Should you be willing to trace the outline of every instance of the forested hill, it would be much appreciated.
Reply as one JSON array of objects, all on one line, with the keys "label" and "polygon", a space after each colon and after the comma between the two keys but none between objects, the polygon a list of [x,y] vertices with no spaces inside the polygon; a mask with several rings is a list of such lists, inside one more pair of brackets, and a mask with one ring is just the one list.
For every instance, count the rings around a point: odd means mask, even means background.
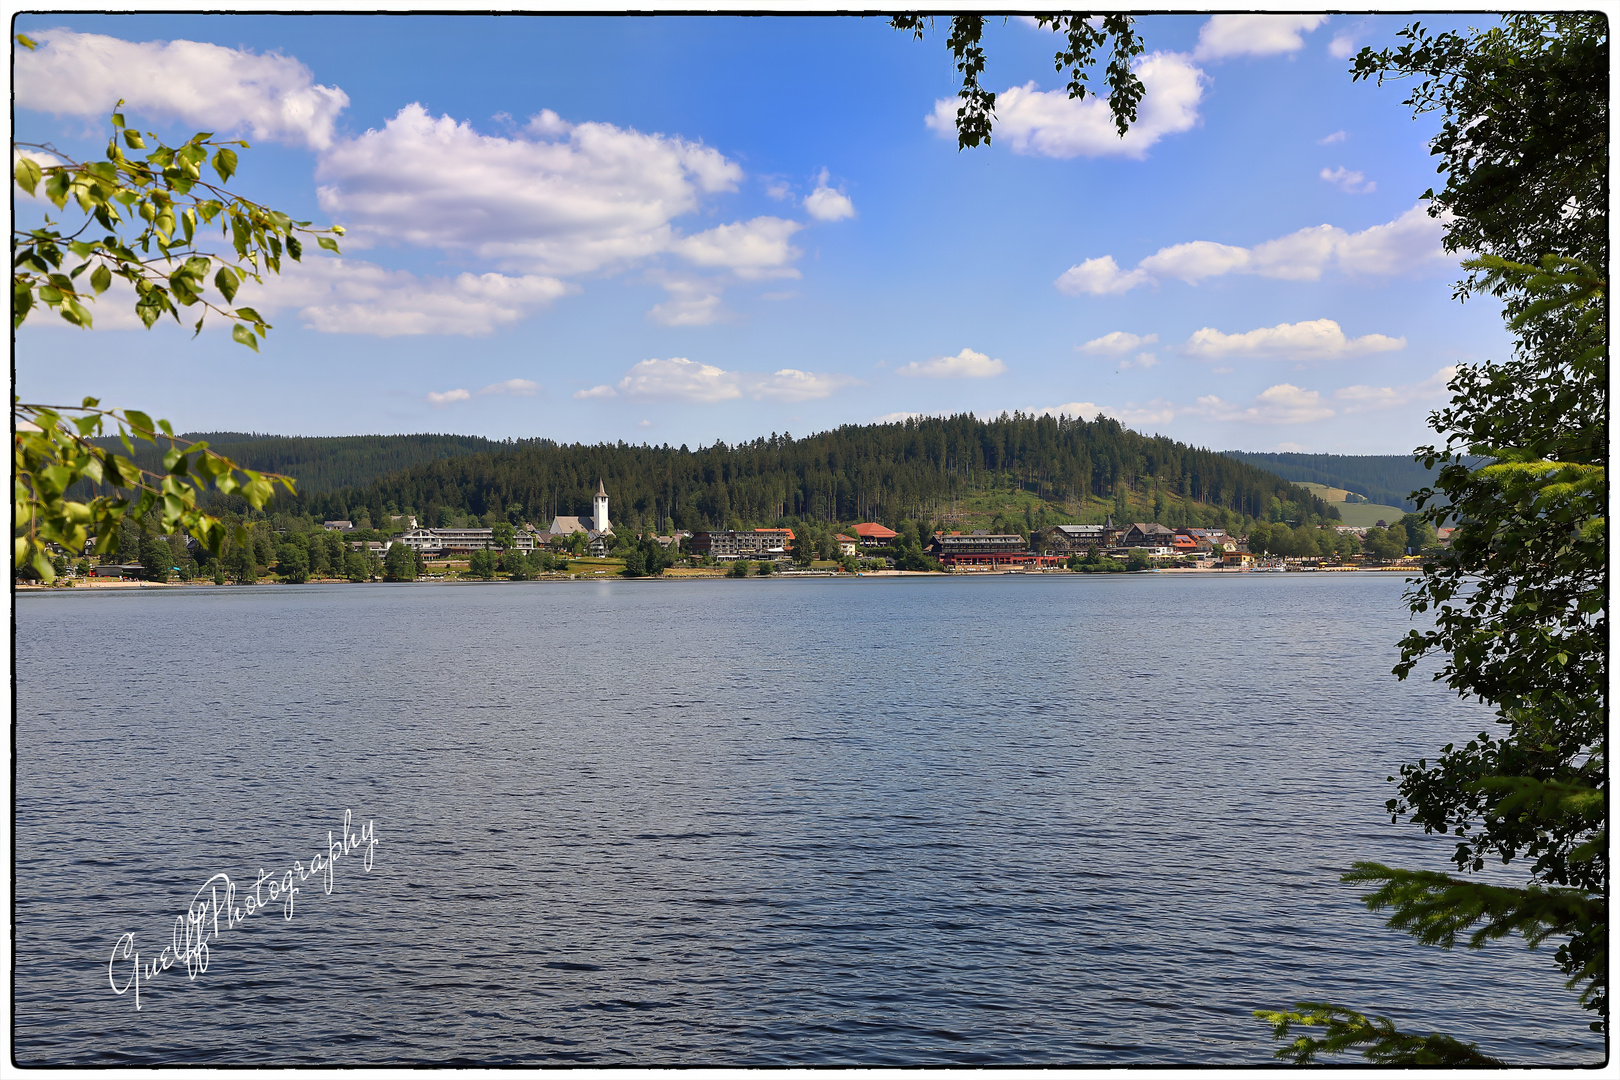
[{"label": "forested hill", "polygon": [[[437,434],[306,437],[231,432],[183,433],[185,440],[206,440],[211,448],[246,468],[280,473],[296,478],[298,491],[308,493],[366,487],[383,477],[425,463],[461,455],[493,451],[511,444],[474,436]],[[145,468],[160,471],[161,448],[137,441],[136,462]],[[94,440],[109,448],[120,448],[117,438]]]},{"label": "forested hill", "polygon": [[747,443],[697,448],[619,444],[565,445],[541,438],[414,465],[373,482],[329,491],[301,483],[298,497],[279,496],[270,510],[332,519],[412,512],[426,525],[466,516],[523,518],[544,525],[556,514],[589,515],[599,478],[610,492],[613,522],[634,529],[673,526],[690,529],[755,526],[793,519],[827,522],[922,520],[942,522],[988,515],[991,493],[1014,493],[1017,507],[1068,520],[1101,520],[1108,512],[1123,520],[1161,519],[1166,524],[1241,524],[1243,518],[1323,518],[1337,515],[1316,497],[1255,466],[1203,449],[1131,431],[1106,418],[1093,422],[1016,413],[985,421],[968,414],[893,424],[850,425],[804,438],[776,434]]},{"label": "forested hill", "polygon": [[1342,455],[1291,453],[1259,453],[1227,451],[1225,455],[1271,471],[1294,483],[1309,482],[1348,490],[1366,497],[1369,501],[1416,511],[1416,506],[1409,494],[1432,483],[1434,475],[1409,455],[1346,456]]}]

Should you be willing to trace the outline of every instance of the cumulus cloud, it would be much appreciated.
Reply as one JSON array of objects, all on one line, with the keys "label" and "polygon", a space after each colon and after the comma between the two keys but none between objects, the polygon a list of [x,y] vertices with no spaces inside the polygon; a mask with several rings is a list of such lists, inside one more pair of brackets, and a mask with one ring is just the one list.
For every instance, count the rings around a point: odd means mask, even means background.
[{"label": "cumulus cloud", "polygon": [[915,361],[897,369],[895,374],[911,377],[947,378],[980,378],[996,376],[1006,371],[1006,366],[1001,359],[992,359],[986,354],[965,348],[956,356],[937,356],[924,361]]},{"label": "cumulus cloud", "polygon": [[1141,352],[1132,360],[1121,361],[1119,366],[1123,369],[1148,369],[1156,366],[1159,362],[1155,354],[1150,352]]},{"label": "cumulus cloud", "polygon": [[701,326],[734,320],[735,316],[722,305],[723,286],[717,281],[706,279],[692,279],[666,275],[652,275],[670,295],[666,301],[653,307],[646,316],[664,326]]},{"label": "cumulus cloud", "polygon": [[1345,192],[1355,194],[1370,193],[1376,190],[1376,183],[1366,180],[1362,172],[1350,170],[1342,165],[1333,171],[1324,167],[1319,174],[1321,180],[1335,185]]},{"label": "cumulus cloud", "polygon": [[[1157,52],[1138,60],[1132,67],[1144,86],[1144,96],[1138,107],[1137,119],[1123,138],[1117,132],[1106,99],[1090,95],[1078,100],[1069,98],[1067,89],[1039,92],[1034,82],[1009,89],[996,97],[995,136],[1005,139],[1014,153],[1063,159],[1117,155],[1139,159],[1163,137],[1188,130],[1198,123],[1204,73],[1181,54]],[[958,98],[939,100],[925,122],[936,133],[954,140]]]},{"label": "cumulus cloud", "polygon": [[1351,339],[1346,336],[1337,322],[1327,318],[1290,324],[1286,323],[1237,334],[1226,334],[1209,326],[1196,331],[1183,346],[1183,351],[1196,358],[1214,360],[1238,356],[1311,360],[1329,360],[1405,348],[1405,337],[1393,338],[1377,333]]},{"label": "cumulus cloud", "polygon": [[1328,47],[1329,54],[1335,58],[1341,60],[1347,59],[1356,53],[1357,49],[1355,37],[1353,31],[1345,30],[1334,35]]},{"label": "cumulus cloud", "polygon": [[487,386],[478,391],[478,395],[494,395],[533,396],[541,388],[537,382],[520,378],[513,378]]},{"label": "cumulus cloud", "polygon": [[1143,259],[1134,274],[1150,280],[1150,274],[1177,278],[1191,284],[1208,277],[1219,276],[1247,266],[1251,258],[1248,249],[1207,241],[1193,241],[1161,249],[1156,253]]},{"label": "cumulus cloud", "polygon": [[835,190],[828,186],[829,178],[829,170],[823,169],[819,176],[817,186],[810,195],[803,200],[803,206],[810,215],[818,220],[828,222],[855,217],[855,211],[852,201],[840,190]]},{"label": "cumulus cloud", "polygon": [[1432,219],[1420,202],[1394,220],[1356,233],[1326,224],[1306,228],[1247,248],[1201,240],[1168,246],[1144,258],[1130,271],[1122,270],[1111,255],[1090,259],[1069,269],[1053,282],[1060,291],[1073,295],[1115,295],[1168,277],[1192,283],[1233,273],[1243,273],[1284,280],[1317,280],[1329,265],[1351,274],[1382,276],[1418,273],[1438,265],[1449,265],[1465,255],[1448,255],[1442,247],[1443,229],[1450,215]]},{"label": "cumulus cloud", "polygon": [[1320,145],[1330,145],[1344,142],[1347,138],[1347,133],[1341,129],[1330,134],[1316,141]]},{"label": "cumulus cloud", "polygon": [[1441,398],[1447,395],[1447,386],[1458,370],[1455,364],[1440,369],[1427,379],[1417,383],[1391,387],[1377,387],[1366,385],[1355,385],[1335,390],[1333,398],[1344,403],[1343,410],[1346,414],[1366,412],[1402,406],[1413,402]]},{"label": "cumulus cloud", "polygon": [[1067,270],[1054,282],[1059,290],[1070,295],[1110,295],[1121,294],[1139,285],[1152,283],[1152,276],[1144,270],[1139,269],[1123,272],[1111,255],[1088,260]]},{"label": "cumulus cloud", "polygon": [[799,277],[799,271],[784,265],[802,254],[788,242],[791,236],[803,227],[799,222],[762,215],[749,221],[723,225],[679,240],[672,246],[675,252],[696,266],[727,269],[744,279]]},{"label": "cumulus cloud", "polygon": [[1325,404],[1319,392],[1284,383],[1272,386],[1261,393],[1247,406],[1227,402],[1213,395],[1198,398],[1196,407],[1186,411],[1217,421],[1262,424],[1293,424],[1317,422],[1335,415],[1334,410]]},{"label": "cumulus cloud", "polygon": [[[446,116],[434,117],[414,102],[402,109],[382,127],[334,144],[322,157],[316,172],[321,208],[351,224],[351,239],[366,242],[398,241],[423,247],[470,253],[505,268],[556,275],[580,274],[622,265],[666,251],[680,241],[671,220],[698,209],[704,194],[735,190],[743,171],[717,151],[679,138],[646,134],[601,123],[569,124],[547,110],[530,122],[530,138],[485,135]],[[709,243],[688,248],[689,257],[714,257]]]},{"label": "cumulus cloud", "polygon": [[1141,336],[1121,331],[1114,331],[1075,347],[1077,351],[1094,355],[1120,355],[1146,345],[1157,343],[1158,339],[1156,334]]},{"label": "cumulus cloud", "polygon": [[469,391],[463,388],[458,388],[443,392],[428,392],[427,399],[430,403],[437,406],[441,406],[470,399],[471,395]]},{"label": "cumulus cloud", "polygon": [[1068,416],[1093,422],[1105,416],[1114,419],[1127,426],[1140,427],[1169,424],[1174,418],[1175,406],[1163,399],[1155,399],[1145,404],[1131,402],[1122,407],[1099,405],[1089,402],[1071,402],[1056,406],[1029,410],[1033,415]]},{"label": "cumulus cloud", "polygon": [[341,89],[315,84],[310,70],[295,59],[272,52],[262,55],[200,42],[180,40],[137,43],[102,35],[55,29],[30,34],[39,45],[38,50],[14,49],[14,105],[59,115],[104,119],[122,97],[128,114],[178,120],[197,128],[325,149],[333,142],[335,119],[350,101]]},{"label": "cumulus cloud", "polygon": [[280,310],[296,310],[306,327],[328,333],[351,333],[386,337],[437,334],[480,336],[521,320],[572,290],[566,283],[546,276],[463,273],[455,277],[422,277],[349,258],[313,257],[299,263],[284,262],[282,275],[265,275],[264,284],[244,283],[237,302],[251,305],[268,314]]},{"label": "cumulus cloud", "polygon": [[1327,16],[1318,14],[1291,15],[1219,14],[1211,17],[1202,27],[1193,55],[1195,59],[1208,60],[1243,55],[1264,56],[1296,51],[1303,46],[1302,34],[1313,30],[1326,20]]},{"label": "cumulus cloud", "polygon": [[604,385],[577,392],[573,396],[578,399],[618,397],[706,404],[749,397],[757,400],[792,402],[823,398],[858,380],[842,375],[816,373],[787,368],[771,373],[736,372],[678,357],[644,360],[633,366],[615,387]]}]

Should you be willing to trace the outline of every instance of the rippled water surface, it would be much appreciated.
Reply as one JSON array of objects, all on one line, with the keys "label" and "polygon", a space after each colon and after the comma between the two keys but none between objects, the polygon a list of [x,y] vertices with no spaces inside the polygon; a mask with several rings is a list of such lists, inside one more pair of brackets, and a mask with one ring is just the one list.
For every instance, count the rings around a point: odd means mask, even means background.
[{"label": "rippled water surface", "polygon": [[[1478,953],[1427,950],[1384,928],[1336,877],[1355,858],[1444,869],[1448,843],[1390,823],[1381,808],[1397,765],[1488,726],[1489,714],[1422,680],[1395,682],[1393,644],[1408,626],[1398,576],[1328,574],[208,588],[24,594],[16,597],[14,1056],[20,1064],[159,1063],[1003,1064],[1264,1063],[1274,1046],[1251,1010],[1329,999],[1469,1038],[1515,1062],[1585,1064],[1603,1056],[1549,958],[1507,941]],[[225,873],[246,893],[341,839],[344,809],[375,825],[375,865],[366,873],[358,853],[333,861],[331,894],[305,880],[289,922],[278,904],[222,927],[194,981],[179,965],[117,996],[108,963],[122,934],[153,958],[204,881]]]}]

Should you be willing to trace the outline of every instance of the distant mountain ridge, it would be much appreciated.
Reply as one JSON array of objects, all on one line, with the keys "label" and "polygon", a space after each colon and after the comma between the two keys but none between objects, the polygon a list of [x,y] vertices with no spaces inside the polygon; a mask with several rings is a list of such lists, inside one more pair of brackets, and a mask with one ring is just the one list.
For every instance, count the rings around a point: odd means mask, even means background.
[{"label": "distant mountain ridge", "polygon": [[1410,512],[1418,509],[1409,494],[1431,484],[1436,476],[1409,455],[1349,455],[1224,451],[1225,456],[1271,471],[1286,480],[1296,483],[1308,482],[1348,490],[1367,498],[1370,502],[1400,507]]},{"label": "distant mountain ridge", "polygon": [[[381,478],[427,463],[460,456],[512,448],[520,444],[512,440],[500,441],[480,437],[444,434],[370,435],[320,437],[233,432],[187,432],[179,437],[192,441],[205,440],[211,448],[246,468],[293,476],[302,495],[352,488],[365,488]],[[144,468],[160,471],[161,449],[137,441],[135,461]],[[94,440],[107,448],[120,448],[118,439]]]}]

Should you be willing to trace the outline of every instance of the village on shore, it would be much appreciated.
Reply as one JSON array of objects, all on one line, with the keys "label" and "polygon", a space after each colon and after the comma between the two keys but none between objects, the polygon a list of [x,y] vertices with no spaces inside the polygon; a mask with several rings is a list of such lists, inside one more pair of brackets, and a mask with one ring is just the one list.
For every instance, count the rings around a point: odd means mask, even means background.
[{"label": "village on shore", "polygon": [[[1050,525],[1027,532],[955,531],[901,532],[875,521],[857,523],[811,542],[788,527],[619,534],[612,529],[606,487],[599,481],[591,516],[555,516],[546,530],[532,524],[428,528],[409,515],[394,517],[387,539],[350,539],[347,534],[361,532],[347,519],[323,522],[324,539],[268,549],[259,560],[239,554],[230,567],[215,564],[212,583],[452,580],[566,580],[612,576],[684,578],[969,573],[1267,572],[1413,568],[1424,553],[1448,544],[1450,528],[1428,536],[1426,547],[1411,547],[1402,528],[1328,526],[1312,552],[1284,555],[1271,540],[1267,550],[1251,550],[1250,537],[1229,535],[1223,528],[1170,527],[1154,522]],[[71,562],[60,552],[59,585],[206,583],[209,577],[170,563],[167,547],[137,561]]]}]

